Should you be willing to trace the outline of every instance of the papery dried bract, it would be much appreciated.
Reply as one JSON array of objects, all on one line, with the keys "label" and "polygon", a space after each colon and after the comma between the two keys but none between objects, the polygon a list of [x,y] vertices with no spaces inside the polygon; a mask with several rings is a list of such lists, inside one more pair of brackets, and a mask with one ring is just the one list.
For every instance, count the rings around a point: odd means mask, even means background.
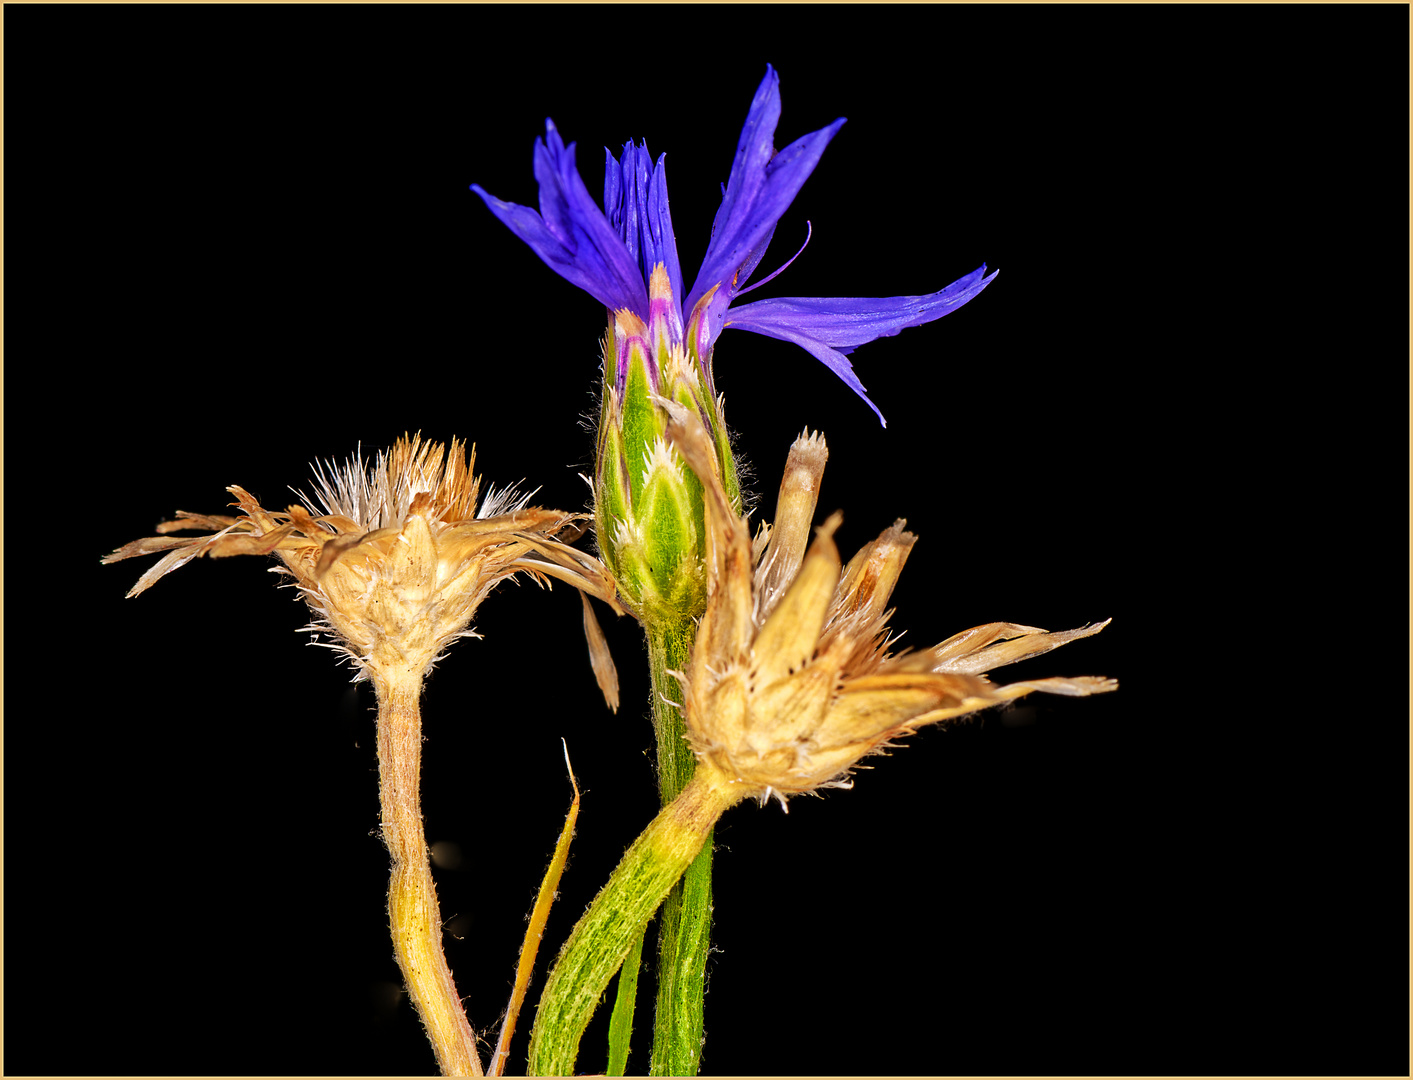
[{"label": "papery dried bract", "polygon": [[843,567],[833,537],[843,518],[836,512],[823,525],[801,560],[801,538],[814,511],[827,451],[820,436],[806,433],[793,445],[782,484],[775,529],[764,528],[753,552],[745,522],[734,513],[711,468],[710,442],[698,419],[690,411],[664,403],[672,415],[666,432],[706,484],[709,567],[708,600],[689,671],[681,673],[686,726],[697,758],[728,783],[745,785],[750,795],[778,798],[839,784],[842,776],[864,756],[922,725],[962,716],[1035,691],[1085,696],[1115,689],[1117,683],[1103,678],[1049,679],[996,686],[981,673],[1100,631],[1107,623],[1058,634],[1008,623],[989,624],[952,637],[933,650],[897,657],[888,656],[887,603],[916,538],[897,521]]},{"label": "papery dried bract", "polygon": [[[195,527],[218,530],[210,536],[184,538],[161,536],[134,541],[102,560],[106,563],[161,551],[166,555],[140,578],[128,595],[133,597],[193,558],[256,554],[277,554],[316,616],[312,629],[329,632],[358,666],[358,678],[389,667],[423,673],[453,639],[466,635],[478,605],[498,582],[522,571],[543,584],[557,577],[623,611],[616,602],[614,580],[596,560],[556,539],[578,537],[585,515],[528,506],[512,492],[490,493],[477,511],[479,480],[474,474],[474,451],[454,439],[449,450],[416,437],[401,439],[367,471],[358,457],[340,469],[315,468],[319,510],[309,498],[282,511],[268,511],[242,487],[229,487],[242,513],[236,517],[182,513],[157,527],[160,534]],[[596,655],[596,674],[606,660]]]}]

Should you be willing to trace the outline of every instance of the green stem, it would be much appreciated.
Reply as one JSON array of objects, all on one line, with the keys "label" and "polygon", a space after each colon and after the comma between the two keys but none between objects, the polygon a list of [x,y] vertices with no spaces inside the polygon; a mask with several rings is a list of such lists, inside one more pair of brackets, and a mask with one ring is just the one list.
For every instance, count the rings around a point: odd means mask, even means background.
[{"label": "green stem", "polygon": [[724,783],[719,775],[705,771],[686,787],[676,800],[661,812],[633,844],[567,940],[542,993],[529,1048],[529,1076],[572,1076],[581,1036],[612,979],[665,896],[707,840],[719,815],[740,798],[738,787]]},{"label": "green stem", "polygon": [[[658,985],[650,1075],[696,1076],[703,1038],[705,966],[710,944],[712,849],[710,834],[702,849],[664,902],[659,928]],[[645,624],[648,639],[661,802],[665,806],[673,801],[692,779],[696,762],[688,744],[681,710],[670,703],[681,701],[680,683],[667,672],[687,670],[697,627],[691,619],[675,623],[649,619]]]},{"label": "green stem", "polygon": [[685,672],[689,665],[697,627],[691,618],[674,623],[662,618],[645,621],[652,686],[653,719],[656,737],[661,805],[669,805],[687,785],[695,772],[695,759],[687,742],[685,724],[679,706],[682,696],[679,682],[669,671]]}]

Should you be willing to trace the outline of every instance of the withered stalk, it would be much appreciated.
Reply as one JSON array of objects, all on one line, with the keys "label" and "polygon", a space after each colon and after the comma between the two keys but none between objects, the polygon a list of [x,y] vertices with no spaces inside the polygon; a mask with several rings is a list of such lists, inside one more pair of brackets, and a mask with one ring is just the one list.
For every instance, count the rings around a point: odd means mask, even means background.
[{"label": "withered stalk", "polygon": [[377,732],[382,833],[392,861],[388,898],[388,911],[395,954],[409,993],[432,1044],[441,1073],[447,1076],[484,1076],[472,1032],[442,949],[442,924],[420,812],[420,764],[422,736],[419,703],[422,671],[411,674],[383,670],[374,675],[378,704]]}]

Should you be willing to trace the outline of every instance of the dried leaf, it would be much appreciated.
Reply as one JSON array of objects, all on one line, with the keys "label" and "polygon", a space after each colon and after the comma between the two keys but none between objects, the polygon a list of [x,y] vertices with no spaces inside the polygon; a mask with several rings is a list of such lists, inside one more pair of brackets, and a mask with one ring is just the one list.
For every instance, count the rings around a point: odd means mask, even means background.
[{"label": "dried leaf", "polygon": [[615,665],[605,637],[592,608],[587,593],[580,592],[583,605],[584,626],[592,668],[598,685],[610,709],[616,714],[620,704],[618,678]]}]

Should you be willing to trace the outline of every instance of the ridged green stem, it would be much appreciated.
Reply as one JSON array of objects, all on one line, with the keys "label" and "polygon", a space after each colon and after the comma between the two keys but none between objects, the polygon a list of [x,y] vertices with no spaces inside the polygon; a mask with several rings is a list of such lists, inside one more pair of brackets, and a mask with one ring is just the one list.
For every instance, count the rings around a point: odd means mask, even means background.
[{"label": "ridged green stem", "polygon": [[[703,847],[665,901],[659,925],[658,984],[650,1076],[696,1076],[704,1034],[703,1020],[705,968],[710,942],[712,847],[709,834]],[[661,801],[664,807],[673,801],[692,779],[696,762],[685,737],[686,729],[680,709],[671,704],[682,700],[680,684],[669,672],[687,670],[697,629],[693,620],[646,619],[645,624],[648,639]]]},{"label": "ridged green stem", "polygon": [[572,1076],[581,1036],[612,979],[665,896],[706,842],[719,815],[740,797],[737,789],[710,771],[704,771],[667,807],[663,809],[629,849],[564,946],[543,991],[531,1037],[528,1066],[531,1076]]}]

